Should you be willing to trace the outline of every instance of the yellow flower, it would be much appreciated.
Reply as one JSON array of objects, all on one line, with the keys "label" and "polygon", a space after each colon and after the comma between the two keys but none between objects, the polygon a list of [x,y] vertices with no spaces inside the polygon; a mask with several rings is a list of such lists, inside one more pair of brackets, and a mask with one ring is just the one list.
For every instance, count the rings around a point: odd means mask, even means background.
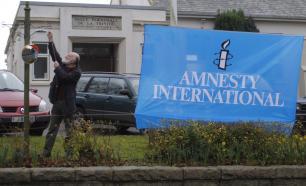
[{"label": "yellow flower", "polygon": [[225,146],[226,144],[226,142],[222,142],[222,145]]}]

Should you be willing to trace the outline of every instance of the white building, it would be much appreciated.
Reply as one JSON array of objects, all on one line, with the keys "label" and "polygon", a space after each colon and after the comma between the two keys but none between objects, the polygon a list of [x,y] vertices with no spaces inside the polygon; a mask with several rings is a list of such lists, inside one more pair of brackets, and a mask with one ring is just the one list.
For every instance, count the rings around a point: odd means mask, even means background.
[{"label": "white building", "polygon": [[[168,0],[113,0],[110,5],[77,4],[65,3],[30,2],[31,14],[31,42],[39,45],[41,50],[38,61],[31,65],[31,74],[30,78],[31,88],[38,89],[40,95],[47,99],[49,84],[53,76],[53,65],[47,49],[47,39],[45,31],[52,31],[54,34],[54,41],[60,54],[63,56],[68,52],[72,50],[78,52],[81,56],[81,65],[82,71],[111,71],[118,72],[139,73],[141,65],[141,57],[143,41],[143,24],[156,24],[169,25],[169,8]],[[244,10],[245,14],[253,17],[260,32],[267,33],[280,33],[306,36],[306,0],[297,0],[293,1],[287,0],[230,0],[226,1],[222,0],[178,0],[178,26],[202,29],[213,29],[214,25],[213,21],[219,10],[234,9],[240,9]],[[21,51],[24,45],[23,38],[23,32],[24,8],[25,2],[21,2],[18,9],[5,52],[7,55],[7,63],[8,69],[14,73],[22,80],[24,76],[24,66],[21,56]],[[301,67],[300,96],[306,96],[304,72],[306,71],[306,51],[304,48],[304,59]]]}]

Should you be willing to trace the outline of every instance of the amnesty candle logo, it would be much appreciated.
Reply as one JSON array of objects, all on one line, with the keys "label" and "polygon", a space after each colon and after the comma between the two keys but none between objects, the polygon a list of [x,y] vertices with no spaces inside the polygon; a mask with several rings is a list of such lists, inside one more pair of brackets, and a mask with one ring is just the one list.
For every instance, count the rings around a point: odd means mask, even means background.
[{"label": "amnesty candle logo", "polygon": [[221,45],[222,48],[219,53],[215,53],[216,56],[217,54],[219,58],[215,59],[213,63],[219,67],[217,68],[225,71],[227,66],[231,66],[233,64],[228,64],[228,61],[233,58],[233,54],[232,56],[227,48],[230,44],[230,40],[228,39],[229,40],[225,40]]}]

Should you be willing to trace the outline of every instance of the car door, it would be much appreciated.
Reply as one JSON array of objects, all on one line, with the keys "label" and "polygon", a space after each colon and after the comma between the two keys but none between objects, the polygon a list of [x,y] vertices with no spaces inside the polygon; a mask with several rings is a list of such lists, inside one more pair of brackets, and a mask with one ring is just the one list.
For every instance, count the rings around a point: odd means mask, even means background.
[{"label": "car door", "polygon": [[106,101],[104,107],[105,111],[110,114],[107,117],[112,120],[117,121],[130,123],[133,121],[133,117],[134,105],[133,107],[134,102],[133,97],[128,97],[130,96],[120,94],[121,89],[122,90],[130,90],[126,81],[124,78],[119,78],[111,77],[109,82]]},{"label": "car door", "polygon": [[89,84],[87,90],[83,95],[84,95],[85,102],[84,106],[86,110],[88,118],[91,119],[96,120],[103,119],[104,109],[104,104],[105,104],[108,97],[107,93],[107,89],[109,81],[109,77],[94,77],[90,83]]},{"label": "car door", "polygon": [[86,98],[85,98],[87,93],[86,92],[87,86],[88,88],[88,83],[89,83],[92,77],[93,76],[86,76],[82,75],[77,84],[76,91],[77,91],[76,102],[77,107],[81,108],[82,110],[82,114],[87,113],[86,102]]}]

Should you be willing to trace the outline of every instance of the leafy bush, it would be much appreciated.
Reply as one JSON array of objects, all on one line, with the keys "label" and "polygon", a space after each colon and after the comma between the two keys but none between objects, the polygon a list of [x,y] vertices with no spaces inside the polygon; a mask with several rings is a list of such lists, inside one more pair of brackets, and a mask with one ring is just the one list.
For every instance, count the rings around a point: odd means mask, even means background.
[{"label": "leafy bush", "polygon": [[70,139],[64,142],[65,149],[69,149],[72,156],[67,156],[72,160],[76,160],[82,164],[89,164],[101,162],[112,162],[120,159],[116,155],[111,145],[109,140],[103,140],[102,142],[98,140],[96,134],[95,136],[92,127],[93,124],[89,121],[79,120],[74,123],[74,125]]},{"label": "leafy bush", "polygon": [[219,30],[238,31],[255,32],[259,32],[259,31],[256,26],[254,20],[250,17],[246,18],[243,11],[241,10],[228,10],[228,11],[221,13],[218,14],[215,21],[215,25],[214,29]]},{"label": "leafy bush", "polygon": [[197,123],[193,123],[183,127],[172,126],[161,130],[150,131],[149,136],[149,150],[146,156],[150,161],[168,164],[169,165],[230,165],[234,164],[255,165],[288,164],[305,164],[306,160],[306,138],[298,135],[289,136],[276,130],[267,129],[261,126],[248,123],[236,124],[232,126],[212,123],[205,125]]}]

